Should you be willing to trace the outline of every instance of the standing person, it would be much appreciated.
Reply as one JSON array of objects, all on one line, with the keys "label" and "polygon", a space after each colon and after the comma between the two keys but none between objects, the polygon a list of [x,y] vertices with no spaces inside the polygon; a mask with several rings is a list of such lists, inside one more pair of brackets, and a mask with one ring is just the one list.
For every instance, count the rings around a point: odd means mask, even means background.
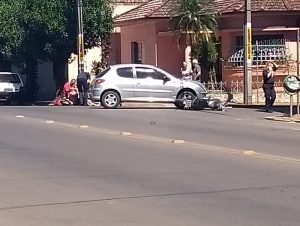
[{"label": "standing person", "polygon": [[190,69],[188,67],[187,61],[186,63],[184,60],[181,70],[182,79],[187,80],[191,80],[192,78]]},{"label": "standing person", "polygon": [[87,72],[80,72],[77,77],[77,85],[79,93],[80,106],[81,105],[87,106],[87,100],[88,84],[87,82],[90,78],[90,74]]},{"label": "standing person", "polygon": [[275,77],[274,72],[277,70],[278,66],[273,62],[269,62],[266,64],[266,68],[263,71],[263,88],[265,95],[265,104],[266,112],[271,113],[273,112],[272,108],[276,98],[275,85]]},{"label": "standing person", "polygon": [[199,80],[201,83],[201,68],[199,64],[197,59],[193,59],[192,62],[192,74],[193,80]]}]

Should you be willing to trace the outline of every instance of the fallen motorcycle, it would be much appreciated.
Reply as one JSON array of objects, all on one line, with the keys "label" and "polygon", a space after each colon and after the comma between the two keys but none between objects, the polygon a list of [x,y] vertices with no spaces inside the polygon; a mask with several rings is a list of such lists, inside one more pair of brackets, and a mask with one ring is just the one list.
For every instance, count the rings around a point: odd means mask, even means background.
[{"label": "fallen motorcycle", "polygon": [[228,103],[232,98],[227,98],[229,99],[225,101],[221,101],[220,99],[208,97],[203,97],[205,98],[197,99],[199,98],[191,99],[176,99],[175,104],[176,107],[180,109],[189,110],[203,110],[206,108],[207,108],[218,111],[225,111]]}]

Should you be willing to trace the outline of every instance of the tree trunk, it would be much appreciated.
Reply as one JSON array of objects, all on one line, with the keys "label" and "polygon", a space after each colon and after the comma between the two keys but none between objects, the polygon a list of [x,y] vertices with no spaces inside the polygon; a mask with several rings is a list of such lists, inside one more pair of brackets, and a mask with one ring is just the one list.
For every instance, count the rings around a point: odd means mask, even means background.
[{"label": "tree trunk", "polygon": [[35,101],[38,93],[38,85],[37,81],[38,77],[38,60],[31,56],[27,56],[25,60],[26,67],[25,70],[26,76],[26,80],[25,93],[26,101],[31,103]]}]

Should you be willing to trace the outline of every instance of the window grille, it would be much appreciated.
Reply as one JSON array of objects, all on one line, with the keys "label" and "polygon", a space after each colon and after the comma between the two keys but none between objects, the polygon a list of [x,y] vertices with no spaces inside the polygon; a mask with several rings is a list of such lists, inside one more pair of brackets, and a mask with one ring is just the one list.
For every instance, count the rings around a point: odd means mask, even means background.
[{"label": "window grille", "polygon": [[[252,37],[252,64],[254,65],[258,64],[259,65],[264,65],[268,61],[273,60],[271,61],[282,62],[287,59],[287,51],[286,42],[289,40],[284,39],[284,35],[256,35]],[[243,66],[243,55],[244,51],[243,46],[243,36],[237,36],[235,42],[235,52],[228,60],[228,66],[234,67]],[[256,43],[258,44],[256,47]]]}]

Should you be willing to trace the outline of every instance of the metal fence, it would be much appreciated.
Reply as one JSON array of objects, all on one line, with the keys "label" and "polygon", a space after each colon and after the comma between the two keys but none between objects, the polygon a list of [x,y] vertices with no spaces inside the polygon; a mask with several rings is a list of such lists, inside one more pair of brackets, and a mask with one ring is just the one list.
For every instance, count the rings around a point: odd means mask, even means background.
[{"label": "metal fence", "polygon": [[[285,44],[289,42],[288,38],[286,40],[283,35],[253,35],[252,52],[252,65],[263,65],[270,60],[278,62],[285,62],[288,60],[290,53],[289,47]],[[226,68],[235,68],[242,67],[244,63],[243,56],[244,58],[243,40],[243,36],[236,36],[236,47],[235,51],[229,59],[225,63]]]},{"label": "metal fence", "polygon": [[209,93],[217,92],[218,93],[227,93],[228,91],[227,86],[227,82],[224,82],[220,81],[222,82],[203,82],[204,87],[205,86]]},{"label": "metal fence", "polygon": [[[235,94],[239,94],[244,92],[244,81],[242,80],[240,81],[232,81],[228,83],[229,82],[203,82],[203,84],[206,88],[208,91],[208,93],[227,93],[229,92]],[[252,84],[252,89],[254,90],[258,90],[263,88],[263,81],[253,81]],[[283,81],[280,80],[275,83],[275,87],[283,87]]]}]

